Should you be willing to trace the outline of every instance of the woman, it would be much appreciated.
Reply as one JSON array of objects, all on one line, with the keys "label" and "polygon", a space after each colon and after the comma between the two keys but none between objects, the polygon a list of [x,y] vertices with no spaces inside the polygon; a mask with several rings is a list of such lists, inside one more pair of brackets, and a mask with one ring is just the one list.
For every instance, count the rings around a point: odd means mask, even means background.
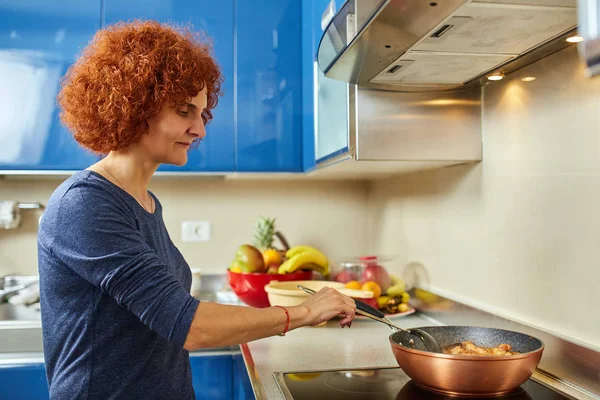
[{"label": "woman", "polygon": [[260,309],[200,302],[190,296],[191,276],[189,266],[171,240],[163,222],[161,204],[146,188],[152,176],[161,163],[185,165],[189,148],[206,137],[205,124],[210,121],[220,93],[221,76],[217,64],[209,54],[209,48],[188,31],[175,29],[155,22],[136,22],[116,25],[100,31],[66,75],[59,97],[62,120],[82,146],[105,157],[97,163],[67,179],[52,195],[40,227],[38,242],[44,352],[51,399],[194,399],[188,350],[244,343],[341,316],[340,326],[349,326],[354,318],[354,301],[332,289],[324,289],[298,307]]}]

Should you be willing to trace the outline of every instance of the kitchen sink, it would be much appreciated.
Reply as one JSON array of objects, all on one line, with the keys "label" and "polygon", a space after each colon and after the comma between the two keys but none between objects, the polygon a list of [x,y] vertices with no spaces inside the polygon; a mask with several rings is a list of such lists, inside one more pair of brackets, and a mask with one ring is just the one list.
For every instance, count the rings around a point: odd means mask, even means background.
[{"label": "kitchen sink", "polygon": [[13,305],[9,303],[0,304],[0,323],[7,321],[26,321],[39,322],[41,318],[39,309],[35,306]]}]

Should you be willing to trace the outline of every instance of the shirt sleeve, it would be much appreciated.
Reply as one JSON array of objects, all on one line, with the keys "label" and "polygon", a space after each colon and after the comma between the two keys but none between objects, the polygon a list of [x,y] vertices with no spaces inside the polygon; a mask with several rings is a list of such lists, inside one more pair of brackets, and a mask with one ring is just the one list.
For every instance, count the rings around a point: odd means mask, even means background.
[{"label": "shirt sleeve", "polygon": [[117,303],[135,314],[143,323],[166,339],[183,346],[199,301],[192,297],[172,274],[150,246],[146,244],[137,228],[135,219],[124,204],[119,203],[118,199],[100,188],[72,187],[66,192],[59,205],[53,238],[52,252],[79,275],[105,293],[115,299]]}]

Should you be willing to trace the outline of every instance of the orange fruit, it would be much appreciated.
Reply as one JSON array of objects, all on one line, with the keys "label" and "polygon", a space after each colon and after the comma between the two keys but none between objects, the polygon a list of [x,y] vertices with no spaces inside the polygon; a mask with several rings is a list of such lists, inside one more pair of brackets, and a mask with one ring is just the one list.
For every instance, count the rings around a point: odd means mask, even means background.
[{"label": "orange fruit", "polygon": [[282,259],[281,255],[278,250],[272,249],[268,249],[262,252],[265,264],[265,268],[267,268],[272,265],[279,265],[282,263]]},{"label": "orange fruit", "polygon": [[361,285],[360,282],[353,280],[355,281],[350,281],[346,283],[345,287],[349,289],[359,290],[361,289]]},{"label": "orange fruit", "polygon": [[362,285],[361,290],[369,291],[373,292],[374,298],[377,299],[381,296],[382,290],[381,292],[381,287],[375,282],[371,281],[367,281]]}]

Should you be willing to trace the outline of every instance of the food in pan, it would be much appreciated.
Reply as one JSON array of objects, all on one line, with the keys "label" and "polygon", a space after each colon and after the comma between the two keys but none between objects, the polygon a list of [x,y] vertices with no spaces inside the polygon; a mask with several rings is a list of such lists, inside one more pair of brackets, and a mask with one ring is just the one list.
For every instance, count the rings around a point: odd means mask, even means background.
[{"label": "food in pan", "polygon": [[507,344],[501,344],[495,347],[487,348],[489,347],[481,347],[476,345],[471,341],[466,341],[458,344],[452,345],[445,348],[444,351],[445,354],[459,355],[478,356],[509,356],[519,354],[519,352],[511,351],[512,347]]}]

